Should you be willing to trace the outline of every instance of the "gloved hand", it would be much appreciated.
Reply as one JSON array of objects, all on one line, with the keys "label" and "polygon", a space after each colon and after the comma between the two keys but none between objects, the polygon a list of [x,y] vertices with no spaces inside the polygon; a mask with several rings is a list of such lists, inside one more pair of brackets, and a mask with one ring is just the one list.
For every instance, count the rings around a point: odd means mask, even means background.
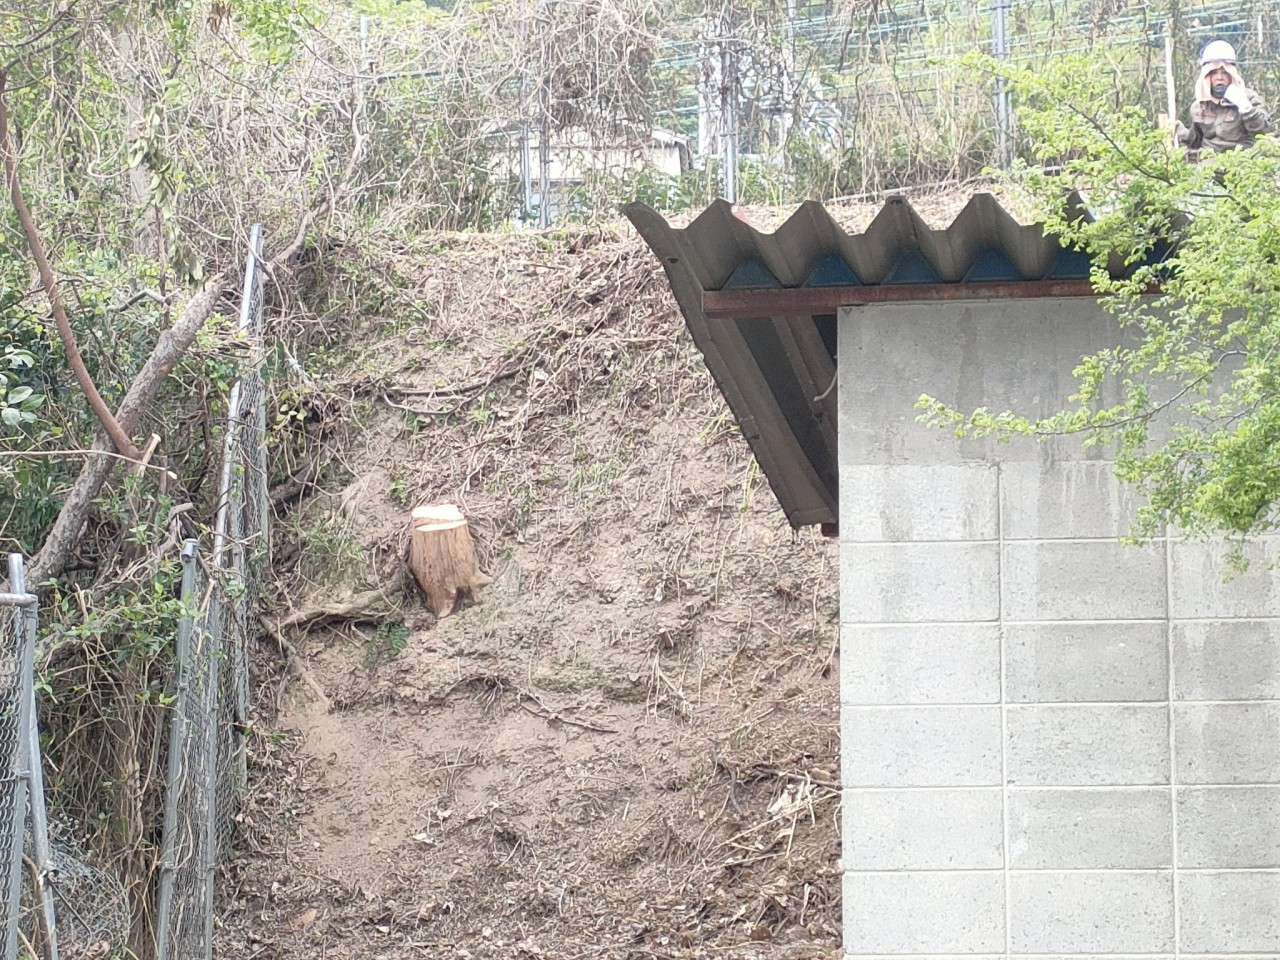
[{"label": "gloved hand", "polygon": [[1236,107],[1242,115],[1250,113],[1254,108],[1250,96],[1250,91],[1241,84],[1233,83],[1227,87],[1223,98]]}]

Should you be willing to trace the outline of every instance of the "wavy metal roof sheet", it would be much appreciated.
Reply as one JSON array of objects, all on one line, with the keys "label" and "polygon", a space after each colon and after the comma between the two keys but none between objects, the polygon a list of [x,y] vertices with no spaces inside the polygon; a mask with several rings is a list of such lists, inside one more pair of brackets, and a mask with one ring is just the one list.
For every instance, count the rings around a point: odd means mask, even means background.
[{"label": "wavy metal roof sheet", "polygon": [[[903,197],[890,198],[864,232],[847,234],[819,202],[805,202],[775,233],[763,234],[738,217],[729,203],[717,200],[685,228],[675,228],[646,204],[632,203],[623,210],[661,262],[690,331],[793,527],[822,523],[832,533],[837,520],[836,311],[843,305],[873,302],[1016,296],[1089,295],[1089,259],[1045,234],[1041,224],[1019,224],[990,194],[977,194],[946,229],[932,229]],[[1088,215],[1073,197],[1080,216]]]}]

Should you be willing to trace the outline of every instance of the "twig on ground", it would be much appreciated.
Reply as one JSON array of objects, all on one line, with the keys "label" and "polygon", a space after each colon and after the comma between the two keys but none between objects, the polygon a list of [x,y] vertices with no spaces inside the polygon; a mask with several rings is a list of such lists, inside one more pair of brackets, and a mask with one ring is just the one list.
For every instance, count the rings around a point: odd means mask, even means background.
[{"label": "twig on ground", "polygon": [[400,569],[388,584],[362,592],[346,601],[323,603],[300,609],[279,620],[278,625],[281,630],[307,626],[318,621],[333,619],[356,621],[381,620],[392,614],[395,605],[389,599],[389,594],[403,586],[405,574]]},{"label": "twig on ground", "polygon": [[287,670],[295,679],[307,685],[316,696],[326,712],[331,710],[331,701],[323,687],[306,665],[296,646],[287,639],[276,621],[264,615],[259,618],[263,627],[277,643],[280,653],[284,657]]},{"label": "twig on ground", "polygon": [[[515,688],[519,705],[528,712],[549,722],[558,722],[579,727],[594,732],[609,734],[617,734],[617,729],[608,728],[569,718],[547,706],[539,697],[522,688]],[[542,713],[530,707],[526,700],[531,700],[541,708]]]}]

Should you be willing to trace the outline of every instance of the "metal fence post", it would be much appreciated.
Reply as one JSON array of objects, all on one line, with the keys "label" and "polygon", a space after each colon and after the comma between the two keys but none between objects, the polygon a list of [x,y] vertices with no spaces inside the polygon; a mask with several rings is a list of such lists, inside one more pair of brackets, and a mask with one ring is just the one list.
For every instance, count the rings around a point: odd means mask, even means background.
[{"label": "metal fence post", "polygon": [[[22,885],[24,827],[27,805],[29,739],[27,733],[26,693],[23,666],[27,659],[28,634],[23,628],[21,612],[16,611],[0,623],[0,694],[0,798],[0,816],[7,816],[8,823],[0,822],[0,838],[3,842],[3,873],[0,877],[4,925],[3,960],[17,960],[19,944],[20,896]],[[35,599],[24,594],[10,594],[5,597],[7,606],[18,608]],[[20,559],[14,553],[9,557],[11,577],[15,558]]]},{"label": "metal fence post", "polygon": [[720,116],[724,198],[731,203],[738,202],[738,137],[736,107],[736,99],[738,83],[737,59],[730,16],[726,9],[720,24]]},{"label": "metal fence post", "polygon": [[[1012,164],[1012,118],[1010,96],[1006,79],[1002,76],[997,76],[996,83],[997,155],[999,167],[1003,170],[1009,170]],[[994,17],[994,52],[997,59],[1003,62],[1008,62],[1010,50],[1006,19],[1009,0],[995,0]]]},{"label": "metal fence post", "polygon": [[171,719],[167,760],[167,783],[164,806],[164,817],[157,902],[157,960],[168,960],[171,946],[173,897],[177,865],[176,856],[179,821],[179,801],[190,773],[186,748],[190,688],[191,638],[194,627],[194,610],[198,600],[195,594],[195,564],[198,545],[196,540],[186,540],[181,554],[183,571],[181,595],[185,611],[177,630],[175,649],[177,676],[173,714]]},{"label": "metal fence post", "polygon": [[213,606],[206,617],[206,635],[204,639],[205,675],[206,690],[203,702],[205,707],[203,749],[207,779],[201,786],[204,802],[204,822],[198,826],[204,833],[199,869],[202,899],[202,957],[211,960],[214,922],[216,869],[219,844],[218,829],[219,744],[221,644],[226,628],[225,607]]},{"label": "metal fence post", "polygon": [[[247,558],[245,521],[247,478],[244,472],[256,468],[257,462],[249,463],[243,454],[247,434],[255,446],[264,442],[258,426],[265,430],[265,410],[260,390],[249,389],[247,382],[252,375],[246,375],[233,383],[228,404],[228,424],[213,541],[213,566],[220,575],[230,571],[241,580],[239,587],[247,586],[246,567]],[[261,334],[263,283],[261,260],[263,236],[261,224],[255,224],[251,229],[242,290],[238,330],[256,340]],[[248,713],[248,659],[243,616],[230,619],[223,616],[221,636],[231,666],[231,690],[237,730],[243,729]],[[242,788],[247,779],[247,755],[243,734],[236,731],[232,753],[237,785]],[[235,604],[237,610],[243,612],[246,605]]]},{"label": "metal fence post", "polygon": [[[38,718],[34,686],[34,654],[38,630],[38,602],[33,595],[31,601],[19,607],[24,637],[22,665],[26,743],[29,791],[28,805],[30,816],[33,861],[36,871],[33,894],[37,897],[45,941],[47,960],[58,960],[57,932],[54,899],[51,885],[51,858],[39,736]],[[26,593],[24,561],[20,554],[10,554],[10,585],[18,593]]]}]

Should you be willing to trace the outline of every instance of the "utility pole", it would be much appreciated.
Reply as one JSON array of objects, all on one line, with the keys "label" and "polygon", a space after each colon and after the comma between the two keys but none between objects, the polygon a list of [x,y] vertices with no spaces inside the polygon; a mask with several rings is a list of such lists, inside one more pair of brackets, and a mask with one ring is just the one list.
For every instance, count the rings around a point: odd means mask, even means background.
[{"label": "utility pole", "polygon": [[525,97],[527,86],[527,39],[528,11],[527,3],[522,5],[518,25],[519,49],[525,62],[521,69],[516,97],[520,126],[519,151],[519,174],[521,186],[521,207],[519,220],[522,225],[526,225],[532,213],[534,192],[533,181],[532,131],[528,107]]},{"label": "utility pole", "polygon": [[779,152],[781,164],[785,169],[787,154],[786,149],[794,117],[796,96],[794,86],[794,80],[797,70],[797,51],[796,34],[797,0],[787,0],[787,11],[784,31],[783,70],[781,89],[781,105],[779,139]]},{"label": "utility pole", "polygon": [[539,183],[538,224],[540,228],[550,227],[552,217],[550,175],[551,154],[550,139],[551,131],[550,112],[551,104],[546,75],[539,77],[539,108],[540,117],[538,149]]},{"label": "utility pole", "polygon": [[[1013,158],[1011,112],[1010,97],[1005,77],[1001,76],[996,79],[995,104],[997,124],[997,152],[999,168],[1006,171],[1011,167]],[[994,39],[995,57],[1003,63],[1008,61],[1010,49],[1007,27],[1007,15],[1009,0],[995,0],[994,15]]]},{"label": "utility pole", "polygon": [[731,16],[727,9],[723,12],[720,24],[720,74],[719,78],[720,110],[720,140],[724,199],[736,204],[738,197],[737,173],[738,153],[736,111],[737,71],[736,52],[733,46],[733,35]]}]

